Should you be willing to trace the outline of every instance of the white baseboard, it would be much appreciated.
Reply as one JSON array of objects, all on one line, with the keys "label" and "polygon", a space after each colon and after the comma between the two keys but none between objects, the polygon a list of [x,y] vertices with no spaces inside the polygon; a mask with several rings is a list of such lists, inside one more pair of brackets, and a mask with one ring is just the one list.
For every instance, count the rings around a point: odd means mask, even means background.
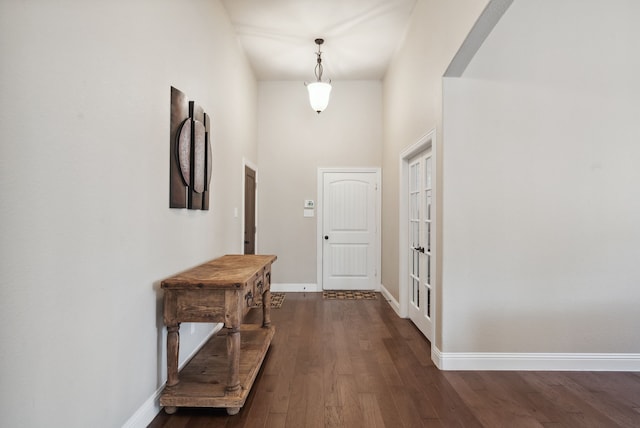
[{"label": "white baseboard", "polygon": [[640,354],[586,354],[578,353],[455,353],[442,352],[436,347],[432,345],[432,359],[437,367],[442,370],[487,370],[552,371],[627,371],[636,372],[640,371]]},{"label": "white baseboard", "polygon": [[384,286],[383,284],[380,284],[380,292],[385,299],[396,313],[400,318],[400,306],[398,302],[390,293]]},{"label": "white baseboard", "polygon": [[321,291],[316,283],[271,283],[271,291],[274,292],[319,292]]},{"label": "white baseboard", "polygon": [[161,410],[159,403],[160,394],[163,388],[162,386],[150,397],[143,404],[122,426],[122,428],[146,428]]},{"label": "white baseboard", "polygon": [[[161,410],[159,402],[160,395],[164,387],[164,384],[154,392],[142,405],[122,426],[122,428],[146,428]],[[217,324],[214,328],[211,333],[206,336],[202,341],[183,362],[179,367],[181,370],[210,338],[221,330],[224,324]]]},{"label": "white baseboard", "polygon": [[[271,292],[321,292],[323,291],[318,284],[314,283],[271,283]],[[381,284],[378,289],[372,291],[379,291],[383,293],[388,301],[391,300],[395,303],[396,307],[400,307],[395,300]]]}]

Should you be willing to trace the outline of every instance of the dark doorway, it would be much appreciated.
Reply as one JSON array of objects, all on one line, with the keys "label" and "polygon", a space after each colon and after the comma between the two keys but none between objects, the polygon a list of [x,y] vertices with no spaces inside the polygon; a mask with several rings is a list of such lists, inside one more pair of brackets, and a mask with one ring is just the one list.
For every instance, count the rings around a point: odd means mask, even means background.
[{"label": "dark doorway", "polygon": [[255,254],[255,244],[256,226],[255,222],[256,200],[256,172],[247,166],[245,166],[245,186],[244,193],[245,197],[244,206],[244,254]]}]

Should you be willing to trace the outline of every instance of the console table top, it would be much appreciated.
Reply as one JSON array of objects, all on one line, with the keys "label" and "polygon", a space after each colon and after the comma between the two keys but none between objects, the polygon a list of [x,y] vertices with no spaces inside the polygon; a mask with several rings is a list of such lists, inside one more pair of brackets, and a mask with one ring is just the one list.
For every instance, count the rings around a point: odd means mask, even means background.
[{"label": "console table top", "polygon": [[257,274],[261,272],[264,267],[270,265],[278,258],[274,255],[226,255],[221,257],[207,262],[170,277],[162,281],[161,288],[166,289],[220,288],[241,288],[251,280]]}]

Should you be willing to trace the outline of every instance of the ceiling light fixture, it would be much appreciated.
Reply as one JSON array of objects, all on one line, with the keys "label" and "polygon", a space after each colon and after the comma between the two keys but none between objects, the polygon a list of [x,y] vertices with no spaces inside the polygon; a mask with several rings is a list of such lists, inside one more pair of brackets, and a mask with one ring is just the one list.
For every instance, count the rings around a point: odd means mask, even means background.
[{"label": "ceiling light fixture", "polygon": [[327,107],[329,100],[331,89],[332,88],[330,82],[322,82],[323,67],[321,55],[322,53],[320,48],[324,41],[323,39],[319,38],[314,40],[318,47],[318,51],[316,52],[317,58],[317,62],[314,71],[316,78],[316,82],[305,84],[308,90],[310,105],[318,114],[323,111]]}]

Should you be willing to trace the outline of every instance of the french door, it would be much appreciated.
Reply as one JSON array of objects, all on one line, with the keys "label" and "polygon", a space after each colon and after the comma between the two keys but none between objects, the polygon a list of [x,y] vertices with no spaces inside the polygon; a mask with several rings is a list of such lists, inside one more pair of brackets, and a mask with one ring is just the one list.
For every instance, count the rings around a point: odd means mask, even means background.
[{"label": "french door", "polygon": [[409,264],[408,269],[409,276],[407,282],[409,290],[409,317],[413,322],[429,340],[432,340],[433,324],[432,320],[434,304],[434,298],[433,285],[435,280],[433,267],[432,246],[434,230],[433,219],[433,203],[434,195],[432,185],[432,173],[433,169],[431,151],[428,149],[409,160],[408,207]]}]

